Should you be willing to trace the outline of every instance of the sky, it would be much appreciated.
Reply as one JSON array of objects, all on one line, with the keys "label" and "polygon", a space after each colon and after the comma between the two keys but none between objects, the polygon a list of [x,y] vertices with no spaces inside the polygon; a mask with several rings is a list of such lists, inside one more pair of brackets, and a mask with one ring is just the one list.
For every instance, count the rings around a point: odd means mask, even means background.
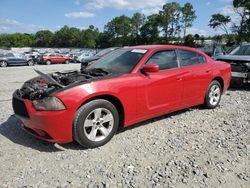
[{"label": "sky", "polygon": [[[88,28],[89,25],[93,25],[103,32],[104,25],[114,17],[122,15],[132,16],[136,12],[144,13],[146,15],[157,13],[165,3],[174,1],[168,0],[0,0],[0,33],[13,33],[17,32],[28,33],[34,33],[39,30],[49,29],[49,30],[54,31],[58,30],[65,25],[82,29]],[[237,23],[237,16],[233,10],[232,5],[232,0],[178,0],[176,1],[182,5],[188,2],[192,3],[196,12],[197,18],[194,22],[192,28],[188,29],[188,33],[193,34],[198,34],[206,36],[211,36],[222,33],[222,31],[210,29],[207,25],[212,14],[216,13],[220,13],[231,16],[233,21]]]}]

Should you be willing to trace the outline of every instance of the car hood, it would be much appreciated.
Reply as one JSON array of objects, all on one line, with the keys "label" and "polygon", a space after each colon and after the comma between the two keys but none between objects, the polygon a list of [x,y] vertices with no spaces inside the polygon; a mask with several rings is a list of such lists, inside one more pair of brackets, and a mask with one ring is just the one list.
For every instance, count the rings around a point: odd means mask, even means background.
[{"label": "car hood", "polygon": [[243,61],[250,62],[250,56],[244,55],[222,55],[215,58],[218,60],[223,60],[238,61]]},{"label": "car hood", "polygon": [[37,100],[42,99],[49,96],[55,92],[57,92],[65,90],[82,84],[89,83],[94,81],[117,77],[121,75],[117,74],[113,74],[105,71],[101,69],[90,69],[90,70],[74,71],[56,72],[49,74],[42,73],[41,71],[35,70],[39,75],[39,76],[29,80],[24,83],[22,87],[15,92],[21,98],[31,100]]}]

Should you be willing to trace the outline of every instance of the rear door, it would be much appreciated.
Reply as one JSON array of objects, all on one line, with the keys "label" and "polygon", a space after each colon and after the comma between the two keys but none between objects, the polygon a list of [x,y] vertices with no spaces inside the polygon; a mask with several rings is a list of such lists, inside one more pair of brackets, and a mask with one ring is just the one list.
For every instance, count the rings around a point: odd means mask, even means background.
[{"label": "rear door", "polygon": [[182,78],[183,82],[183,106],[190,106],[194,105],[199,104],[204,100],[206,90],[212,78],[212,69],[210,64],[209,64],[204,56],[196,52],[185,50],[178,50],[178,57],[182,72],[183,72]]}]

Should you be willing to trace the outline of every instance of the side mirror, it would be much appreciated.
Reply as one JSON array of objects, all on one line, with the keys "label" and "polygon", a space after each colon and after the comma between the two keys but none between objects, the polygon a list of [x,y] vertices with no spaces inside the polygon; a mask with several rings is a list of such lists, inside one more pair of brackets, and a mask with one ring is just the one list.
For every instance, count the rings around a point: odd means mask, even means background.
[{"label": "side mirror", "polygon": [[159,65],[155,64],[147,64],[142,68],[143,72],[147,73],[154,72],[159,72]]}]

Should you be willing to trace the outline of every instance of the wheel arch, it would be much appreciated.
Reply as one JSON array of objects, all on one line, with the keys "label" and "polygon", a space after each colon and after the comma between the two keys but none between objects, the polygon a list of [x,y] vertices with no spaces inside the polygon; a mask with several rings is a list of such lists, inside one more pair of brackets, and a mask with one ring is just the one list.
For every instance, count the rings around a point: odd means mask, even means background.
[{"label": "wheel arch", "polygon": [[224,91],[224,81],[222,77],[218,76],[215,77],[215,79],[214,77],[212,81],[216,80],[217,81],[220,83],[222,91]]},{"label": "wheel arch", "polygon": [[119,100],[116,96],[108,94],[101,94],[103,95],[99,95],[91,97],[85,101],[79,106],[77,110],[82,106],[87,103],[94,100],[98,99],[102,99],[106,100],[110,102],[115,106],[118,111],[119,117],[119,128],[122,128],[124,125],[124,117],[125,119],[124,107],[120,99]]}]

